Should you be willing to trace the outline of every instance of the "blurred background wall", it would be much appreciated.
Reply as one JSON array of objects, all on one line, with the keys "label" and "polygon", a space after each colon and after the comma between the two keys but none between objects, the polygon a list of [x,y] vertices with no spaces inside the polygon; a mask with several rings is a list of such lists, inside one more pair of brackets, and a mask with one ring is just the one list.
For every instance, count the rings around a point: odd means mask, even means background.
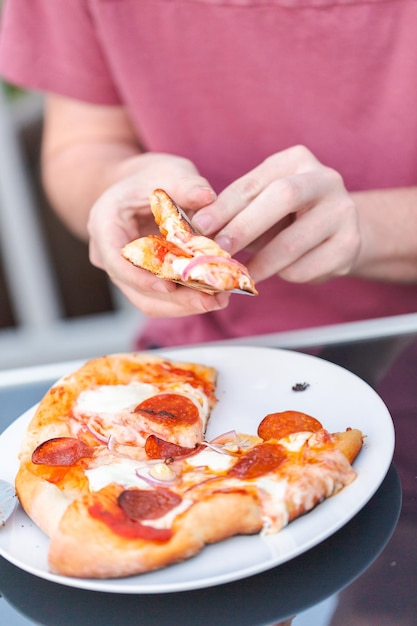
[{"label": "blurred background wall", "polygon": [[42,98],[39,94],[24,92],[0,82],[0,369],[81,358],[133,348],[135,336],[143,322],[141,314],[132,308],[112,286],[104,273],[91,265],[88,258],[88,246],[71,235],[54,214],[43,192],[40,180],[40,144],[42,129]]}]

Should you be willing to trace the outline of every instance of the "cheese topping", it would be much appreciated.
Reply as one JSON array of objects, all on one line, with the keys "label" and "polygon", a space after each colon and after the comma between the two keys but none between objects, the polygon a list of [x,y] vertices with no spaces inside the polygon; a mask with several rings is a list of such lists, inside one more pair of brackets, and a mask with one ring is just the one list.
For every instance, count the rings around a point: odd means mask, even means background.
[{"label": "cheese topping", "polygon": [[304,431],[302,432],[294,433],[285,438],[279,440],[279,443],[285,447],[288,451],[292,452],[296,452],[300,451],[304,444],[309,440],[313,433],[309,431]]},{"label": "cheese topping", "polygon": [[266,476],[257,479],[256,484],[260,494],[263,511],[264,526],[261,532],[262,535],[272,534],[277,532],[288,524],[289,516],[288,509],[285,500],[287,489],[287,481],[283,480],[274,480]]},{"label": "cheese topping", "polygon": [[153,478],[159,481],[170,481],[176,479],[176,474],[174,470],[167,464],[163,462],[161,462],[151,466],[148,473]]},{"label": "cheese topping", "polygon": [[188,257],[179,257],[175,255],[171,254],[169,259],[174,273],[179,276],[181,276],[186,267],[188,266],[190,262],[190,258]]},{"label": "cheese topping", "polygon": [[133,382],[126,385],[104,385],[94,389],[81,392],[74,407],[74,413],[77,415],[99,415],[107,421],[111,421],[116,416],[124,411],[135,407],[144,400],[158,393],[158,388],[150,384],[138,382]]},{"label": "cheese topping", "polygon": [[85,471],[91,491],[98,491],[103,488],[112,483],[117,483],[127,488],[132,487],[137,487],[143,489],[147,489],[151,488],[139,477],[137,472],[144,466],[143,462],[136,461],[132,459],[125,458],[123,459],[117,459],[109,463]]},{"label": "cheese topping", "polygon": [[236,461],[236,457],[227,454],[219,453],[211,449],[206,448],[185,460],[186,464],[194,468],[205,466],[214,472],[223,472],[228,470]]},{"label": "cheese topping", "polygon": [[[204,448],[199,452],[183,459],[175,468],[160,461],[137,461],[127,458],[119,459],[86,471],[91,491],[97,491],[111,483],[116,483],[128,488],[153,489],[152,479],[157,480],[160,485],[172,486],[179,485],[182,493],[187,492],[187,497],[176,507],[160,518],[142,521],[146,525],[161,529],[171,528],[176,517],[193,505],[192,494],[199,498],[221,489],[255,489],[262,509],[263,528],[260,535],[276,533],[287,525],[289,521],[288,502],[305,510],[312,508],[323,495],[323,486],[326,497],[330,496],[350,481],[350,475],[353,471],[344,455],[336,450],[326,451],[322,459],[322,463],[306,467],[306,475],[301,470],[296,480],[268,473],[252,479],[237,479],[227,474],[228,470],[237,462],[239,456],[232,455],[209,448]],[[311,432],[300,432],[279,441],[291,452],[297,453],[311,436]]]}]

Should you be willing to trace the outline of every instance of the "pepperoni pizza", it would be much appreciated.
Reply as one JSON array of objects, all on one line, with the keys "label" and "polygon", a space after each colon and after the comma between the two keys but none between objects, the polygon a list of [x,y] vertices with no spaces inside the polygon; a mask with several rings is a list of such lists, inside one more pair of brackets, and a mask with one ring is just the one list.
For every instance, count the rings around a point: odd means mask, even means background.
[{"label": "pepperoni pizza", "polygon": [[16,486],[21,505],[39,527],[50,537],[49,560],[51,571],[68,576],[102,578],[120,577],[154,570],[193,556],[206,545],[237,534],[274,533],[353,481],[356,475],[351,464],[362,447],[362,433],[356,429],[330,434],[316,418],[292,410],[270,414],[261,420],[256,433],[227,432],[210,441],[205,440],[206,423],[215,404],[216,371],[207,365],[174,362],[158,356],[143,353],[115,355],[92,360],[54,385],[40,403],[28,427],[21,451]]},{"label": "pepperoni pizza", "polygon": [[137,239],[127,244],[122,251],[122,256],[136,266],[151,272],[159,277],[211,294],[226,291],[238,290],[256,296],[257,291],[246,267],[233,258],[214,241],[195,232],[183,213],[166,192],[157,188],[150,197],[150,206],[160,231],[160,235],[153,235]]}]

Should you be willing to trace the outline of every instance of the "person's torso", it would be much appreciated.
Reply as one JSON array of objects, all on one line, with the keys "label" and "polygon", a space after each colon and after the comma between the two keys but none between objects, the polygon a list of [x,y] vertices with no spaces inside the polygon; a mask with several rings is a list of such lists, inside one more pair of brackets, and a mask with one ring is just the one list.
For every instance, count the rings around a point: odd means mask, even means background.
[{"label": "person's torso", "polygon": [[411,185],[417,182],[417,55],[413,53],[417,31],[417,1],[359,0],[124,0],[116,1],[90,0],[89,4],[111,68],[122,100],[128,105],[138,132],[147,149],[184,155],[192,159],[218,191],[271,154],[296,144],[306,145],[323,162],[341,172],[349,190]]}]

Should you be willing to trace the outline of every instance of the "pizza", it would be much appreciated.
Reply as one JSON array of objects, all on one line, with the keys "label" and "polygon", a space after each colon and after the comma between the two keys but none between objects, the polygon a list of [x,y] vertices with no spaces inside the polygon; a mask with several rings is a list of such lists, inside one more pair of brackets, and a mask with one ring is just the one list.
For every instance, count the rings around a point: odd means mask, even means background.
[{"label": "pizza", "polygon": [[237,291],[257,296],[257,291],[246,267],[235,259],[214,241],[196,232],[189,222],[186,216],[165,191],[157,188],[150,197],[150,206],[160,233],[137,239],[125,245],[122,251],[123,257],[137,267],[147,270],[159,277],[211,294],[226,291]]},{"label": "pizza", "polygon": [[20,452],[16,489],[22,508],[49,537],[48,561],[51,572],[71,577],[94,578],[115,578],[144,573],[182,561],[196,555],[207,545],[238,534],[275,533],[354,481],[356,473],[352,465],[362,446],[362,433],[353,427],[339,433],[329,433],[317,418],[294,410],[278,411],[256,419],[257,427],[254,432],[227,431],[207,441],[205,433],[216,399],[217,371],[209,365],[174,361],[149,353],[131,353],[106,356],[91,360],[56,383],[41,400],[28,426]]}]

